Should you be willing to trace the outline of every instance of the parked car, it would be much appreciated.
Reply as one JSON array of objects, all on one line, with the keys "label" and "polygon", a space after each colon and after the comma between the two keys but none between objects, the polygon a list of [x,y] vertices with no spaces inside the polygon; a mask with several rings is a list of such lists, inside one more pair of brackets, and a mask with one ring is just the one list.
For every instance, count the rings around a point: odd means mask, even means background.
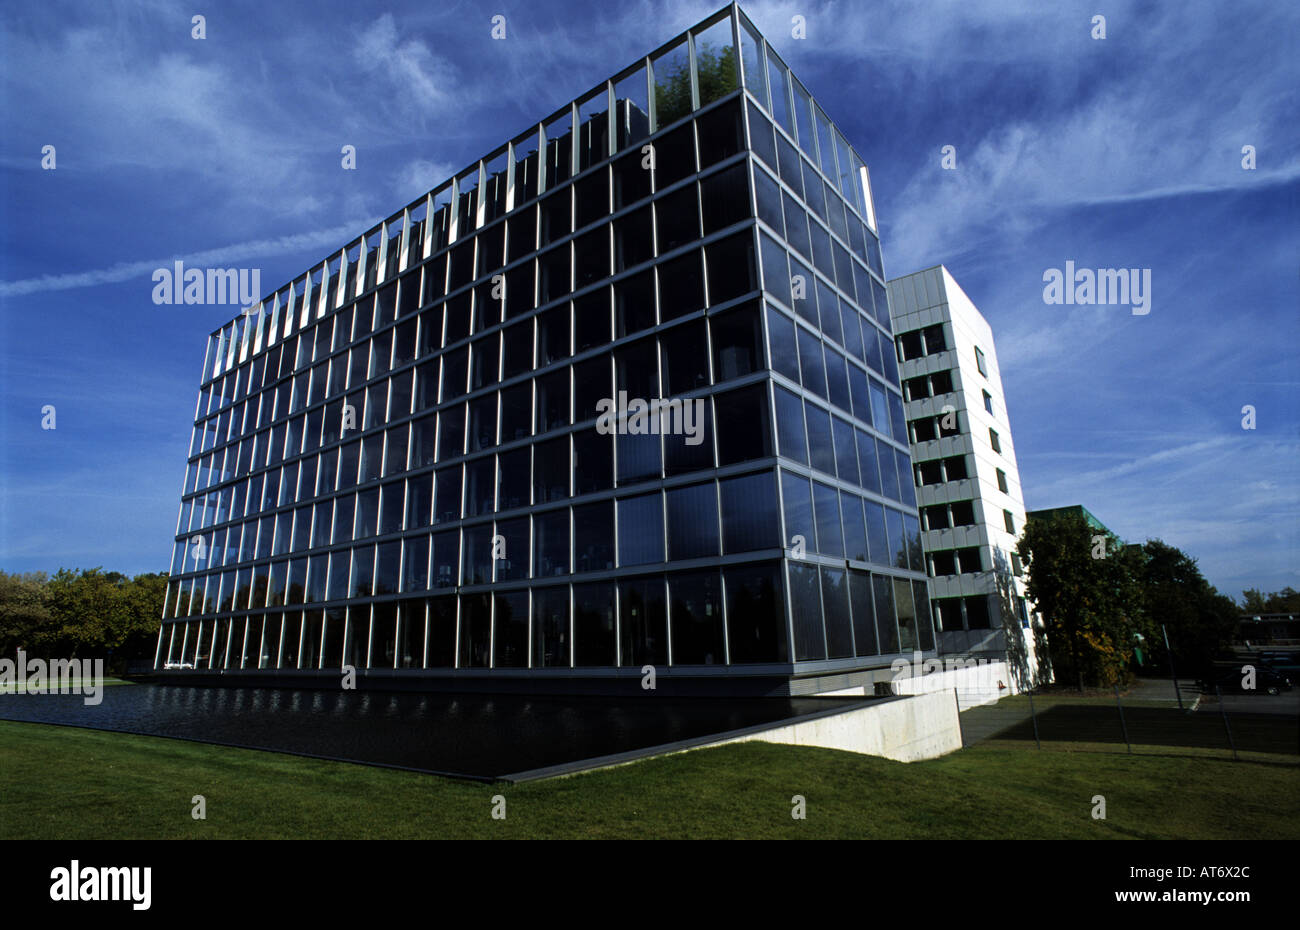
[{"label": "parked car", "polygon": [[1287,677],[1294,678],[1300,677],[1300,654],[1289,652],[1262,652],[1258,654],[1260,663]]},{"label": "parked car", "polygon": [[[1292,682],[1287,676],[1261,663],[1253,663],[1247,662],[1226,672],[1216,672],[1215,676],[1201,682],[1202,692],[1213,693],[1216,687],[1223,693],[1242,694],[1263,694],[1276,695],[1292,689]],[[1245,688],[1246,674],[1242,669],[1246,666],[1254,666],[1254,688]]]}]

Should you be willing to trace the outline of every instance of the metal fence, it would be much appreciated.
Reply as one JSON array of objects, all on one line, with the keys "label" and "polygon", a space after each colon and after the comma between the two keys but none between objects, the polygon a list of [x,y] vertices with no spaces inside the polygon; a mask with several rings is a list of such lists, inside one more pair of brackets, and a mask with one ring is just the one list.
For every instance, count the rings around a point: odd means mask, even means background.
[{"label": "metal fence", "polygon": [[1177,687],[1165,681],[1158,698],[1151,695],[1152,688],[1135,687],[1125,691],[1072,693],[1058,688],[1023,692],[991,703],[979,703],[987,698],[954,690],[953,695],[960,711],[963,745],[1014,746],[1044,750],[1106,752],[1153,755],[1185,755],[1300,764],[1300,714],[1295,713],[1293,691],[1279,696],[1227,695],[1186,684]]}]

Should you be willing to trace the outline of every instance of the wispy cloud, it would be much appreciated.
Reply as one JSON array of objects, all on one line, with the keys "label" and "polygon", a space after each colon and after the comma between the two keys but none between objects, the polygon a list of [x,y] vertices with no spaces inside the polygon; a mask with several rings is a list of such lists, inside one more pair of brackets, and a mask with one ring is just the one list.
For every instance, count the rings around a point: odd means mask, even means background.
[{"label": "wispy cloud", "polygon": [[392,13],[384,13],[358,34],[352,56],[362,74],[375,81],[374,92],[368,95],[377,106],[403,117],[417,116],[425,125],[427,118],[449,115],[456,107],[469,107],[478,93],[462,85],[457,68],[447,59],[434,53],[421,38],[399,38],[397,23]]},{"label": "wispy cloud", "polygon": [[10,298],[32,294],[117,283],[149,275],[157,268],[170,268],[175,261],[182,261],[192,266],[222,266],[237,262],[280,255],[288,255],[340,246],[346,238],[356,236],[359,231],[377,225],[380,218],[373,218],[328,229],[222,246],[191,253],[139,261],[119,263],[109,267],[81,272],[51,275],[0,283],[0,298]]},{"label": "wispy cloud", "polygon": [[[875,151],[889,160],[888,171],[872,171],[891,267],[904,273],[1018,239],[1025,241],[1077,208],[1148,202],[1191,195],[1275,188],[1300,181],[1300,158],[1291,142],[1295,101],[1294,72],[1261,63],[1255,49],[1295,30],[1294,17],[1272,4],[1248,1],[1228,11],[1210,2],[1108,10],[1106,40],[1091,39],[1092,9],[1048,6],[1031,0],[961,0],[923,5],[901,0],[883,0],[866,11],[848,0],[818,3],[757,1],[743,6],[795,70],[849,75],[862,106],[831,117],[858,127],[859,146],[890,140]],[[955,144],[958,168],[945,171],[940,164],[940,147]],[[1243,144],[1257,148],[1258,170],[1241,170]],[[909,138],[929,137],[923,148],[899,146],[894,140],[910,128]],[[807,38],[791,38],[793,16],[803,17]],[[902,187],[880,187],[883,175],[906,179]],[[1207,79],[1205,49],[1213,48],[1213,79]],[[918,87],[928,88],[932,97],[912,107]]]},{"label": "wispy cloud", "polygon": [[447,162],[436,162],[425,159],[417,159],[407,163],[397,174],[395,188],[401,201],[410,202],[419,196],[432,190],[438,185],[448,180],[459,167]]},{"label": "wispy cloud", "polygon": [[1247,586],[1263,575],[1279,578],[1300,568],[1300,487],[1289,480],[1279,480],[1279,463],[1300,461],[1300,441],[1293,439],[1272,440],[1241,430],[1237,436],[1223,435],[1162,447],[1162,437],[1109,437],[1113,448],[1131,447],[1120,462],[1093,467],[1076,455],[1038,459],[1032,469],[1038,476],[1029,489],[1029,509],[1083,503],[1129,541],[1159,538],[1198,557],[1206,575],[1235,595],[1234,583]]}]

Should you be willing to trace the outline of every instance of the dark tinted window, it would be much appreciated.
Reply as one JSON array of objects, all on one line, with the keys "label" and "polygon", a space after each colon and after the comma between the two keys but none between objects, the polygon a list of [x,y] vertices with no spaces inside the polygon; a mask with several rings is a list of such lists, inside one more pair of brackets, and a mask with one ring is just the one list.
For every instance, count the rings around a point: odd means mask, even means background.
[{"label": "dark tinted window", "polygon": [[534,545],[534,573],[536,577],[547,577],[568,574],[570,567],[570,535],[569,512],[568,507],[558,510],[537,514],[533,519]]},{"label": "dark tinted window", "polygon": [[610,210],[610,192],[609,169],[602,168],[575,183],[575,228],[581,228],[609,214]]},{"label": "dark tinted window", "polygon": [[570,342],[570,307],[566,304],[546,311],[538,316],[538,364],[543,366],[560,359],[569,357],[571,353]]},{"label": "dark tinted window", "polygon": [[757,205],[757,216],[775,230],[778,235],[782,235],[784,231],[784,225],[780,187],[765,171],[754,169],[755,190]]},{"label": "dark tinted window", "polygon": [[754,302],[742,307],[711,317],[709,323],[712,340],[714,380],[720,382],[740,377],[763,368],[762,334],[758,303]]},{"label": "dark tinted window", "polygon": [[569,438],[567,435],[549,441],[538,443],[534,446],[533,478],[533,497],[535,503],[566,499],[569,495],[570,471]]},{"label": "dark tinted window", "polygon": [[789,563],[789,576],[793,626],[794,630],[795,656],[796,660],[813,660],[827,658],[820,594],[820,581],[817,566]]},{"label": "dark tinted window", "polygon": [[579,666],[613,665],[615,661],[615,586],[611,583],[575,585],[573,591],[573,613],[575,664]]},{"label": "dark tinted window", "polygon": [[659,254],[663,254],[700,237],[700,225],[698,201],[695,184],[689,184],[661,197],[655,201],[656,224]]},{"label": "dark tinted window", "polygon": [[610,275],[610,234],[608,226],[602,226],[577,238],[574,243],[574,288],[583,288]]},{"label": "dark tinted window", "polygon": [[618,500],[618,552],[619,564],[624,566],[659,562],[664,560],[662,495],[658,491]]},{"label": "dark tinted window", "polygon": [[[573,537],[574,565],[574,572],[603,571],[614,567],[614,504],[611,499],[573,508]],[[607,442],[611,437],[599,437]]]},{"label": "dark tinted window", "polygon": [[631,153],[613,161],[613,181],[615,209],[621,209],[651,194],[650,171],[641,165],[645,157],[639,149]]},{"label": "dark tinted window", "polygon": [[[674,573],[668,577],[672,631],[672,660],[675,665],[705,665],[724,664],[726,656],[722,624],[721,579],[716,571]],[[751,623],[753,618],[746,616],[745,620]],[[733,642],[733,659],[735,654],[735,643]]]},{"label": "dark tinted window", "polygon": [[782,588],[778,563],[763,563],[725,569],[726,600],[731,661],[737,663],[787,661],[787,654]]},{"label": "dark tinted window", "polygon": [[780,387],[775,387],[775,417],[778,429],[779,454],[804,464],[808,464],[806,439],[802,401],[798,396]]},{"label": "dark tinted window", "polygon": [[533,590],[533,664],[539,667],[566,667],[570,664],[569,595],[567,587],[552,587]]},{"label": "dark tinted window", "polygon": [[576,422],[581,422],[598,416],[597,405],[600,400],[613,397],[612,390],[612,370],[608,356],[600,356],[574,365],[573,398],[574,418]]},{"label": "dark tinted window", "polygon": [[742,129],[740,111],[740,97],[699,117],[696,121],[699,140],[700,160],[702,168],[735,154],[742,149]]},{"label": "dark tinted window", "polygon": [[719,545],[717,515],[717,499],[713,482],[670,489],[665,492],[667,512],[668,542],[668,558],[672,560],[687,559],[718,554]]},{"label": "dark tinted window", "polygon": [[574,314],[574,352],[581,352],[589,348],[606,344],[611,341],[611,321],[609,288],[605,287],[576,299],[573,304]]},{"label": "dark tinted window", "polygon": [[715,395],[718,450],[719,465],[727,465],[772,455],[772,443],[766,384],[754,386]]},{"label": "dark tinted window", "polygon": [[770,306],[767,310],[767,321],[773,369],[789,378],[799,384],[798,354],[796,344],[795,323],[787,317]]},{"label": "dark tinted window", "polygon": [[655,323],[655,286],[654,271],[648,270],[614,284],[614,292],[616,332],[618,338],[652,327]]},{"label": "dark tinted window", "polygon": [[651,209],[648,205],[619,218],[613,225],[614,231],[614,253],[615,271],[622,271],[647,261],[653,257],[653,242]]},{"label": "dark tinted window", "polygon": [[658,266],[661,322],[699,310],[704,306],[704,283],[701,262],[701,254],[698,249]]},{"label": "dark tinted window", "polygon": [[708,275],[709,303],[715,305],[742,296],[756,288],[758,279],[754,253],[752,233],[746,230],[718,242],[712,243],[705,248]]},{"label": "dark tinted window", "polygon": [[658,191],[696,172],[696,164],[692,123],[688,123],[666,134],[653,143],[655,155],[655,183]]},{"label": "dark tinted window", "polygon": [[[536,250],[537,246],[537,206],[531,206],[507,220],[508,238],[508,257],[512,262]],[[429,278],[426,274],[426,292],[429,286]],[[431,298],[426,293],[426,303]]]},{"label": "dark tinted window", "polygon": [[700,184],[704,234],[711,233],[751,216],[749,201],[748,173],[743,162],[703,179]]},{"label": "dark tinted window", "polygon": [[772,471],[725,479],[719,482],[723,548],[725,554],[780,547],[780,537],[775,475]]},{"label": "dark tinted window", "polygon": [[769,165],[775,167],[776,163],[776,152],[772,127],[758,109],[749,103],[747,107],[749,117],[751,146],[756,155]]},{"label": "dark tinted window", "polygon": [[[613,435],[602,434],[593,429],[575,431],[573,435],[573,492],[575,496],[608,489],[613,486]],[[612,541],[612,528],[609,535]]]},{"label": "dark tinted window", "polygon": [[668,662],[667,604],[665,586],[662,575],[651,578],[620,582],[618,586],[620,605],[620,627],[622,639],[621,657],[623,664],[639,667],[645,663],[663,664]]}]

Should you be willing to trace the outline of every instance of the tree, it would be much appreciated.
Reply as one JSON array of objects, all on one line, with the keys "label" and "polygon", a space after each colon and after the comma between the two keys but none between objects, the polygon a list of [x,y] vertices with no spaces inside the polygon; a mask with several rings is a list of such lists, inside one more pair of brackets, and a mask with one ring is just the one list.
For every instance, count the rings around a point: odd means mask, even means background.
[{"label": "tree", "polygon": [[1139,547],[1124,547],[1114,536],[1098,533],[1080,513],[1065,513],[1029,521],[1016,549],[1028,571],[1027,594],[1044,616],[1051,664],[1061,681],[1073,681],[1080,691],[1089,683],[1105,687],[1128,678],[1135,633],[1143,627],[1143,598],[1136,571],[1141,559]]},{"label": "tree", "polygon": [[[729,45],[720,51],[710,44],[698,44],[696,51],[696,62],[701,106],[738,88],[735,50]],[[655,107],[657,114],[658,126],[663,127],[692,111],[692,100],[689,61],[684,55],[675,67],[665,66],[662,75],[656,68],[655,81]]]},{"label": "tree", "polygon": [[87,570],[60,569],[52,578],[43,574],[11,575],[0,572],[0,651],[13,654],[19,647],[34,658],[111,658],[111,664],[119,669],[132,659],[152,658],[167,584],[167,574],[144,574],[128,579],[125,575],[96,568]]},{"label": "tree", "polygon": [[1246,589],[1243,593],[1243,610],[1247,613],[1256,614],[1260,614],[1268,612],[1265,607],[1266,601],[1266,597],[1257,589]]},{"label": "tree", "polygon": [[1280,592],[1271,595],[1266,603],[1269,612],[1282,613],[1295,613],[1300,612],[1300,592],[1288,586]]},{"label": "tree", "polygon": [[45,588],[47,579],[44,573],[10,574],[0,571],[0,655],[12,655],[26,644],[34,641],[46,631],[53,621],[47,600]]},{"label": "tree", "polygon": [[701,105],[706,104],[738,88],[737,75],[737,66],[734,47],[728,46],[719,51],[712,45],[701,43],[697,45],[697,72]]},{"label": "tree", "polygon": [[137,575],[131,581],[126,592],[128,622],[123,630],[118,650],[125,660],[153,658],[156,646],[168,581],[168,574],[163,572]]},{"label": "tree", "polygon": [[1282,613],[1300,613],[1300,593],[1288,586],[1279,592],[1264,594],[1257,589],[1248,589],[1243,592],[1243,612],[1251,614]]},{"label": "tree", "polygon": [[1232,600],[1218,593],[1202,575],[1195,560],[1177,548],[1155,538],[1142,546],[1145,557],[1141,572],[1151,626],[1147,638],[1153,663],[1163,668],[1169,662],[1163,634],[1168,633],[1177,671],[1200,675],[1210,667],[1215,656],[1232,641],[1240,612]]}]

